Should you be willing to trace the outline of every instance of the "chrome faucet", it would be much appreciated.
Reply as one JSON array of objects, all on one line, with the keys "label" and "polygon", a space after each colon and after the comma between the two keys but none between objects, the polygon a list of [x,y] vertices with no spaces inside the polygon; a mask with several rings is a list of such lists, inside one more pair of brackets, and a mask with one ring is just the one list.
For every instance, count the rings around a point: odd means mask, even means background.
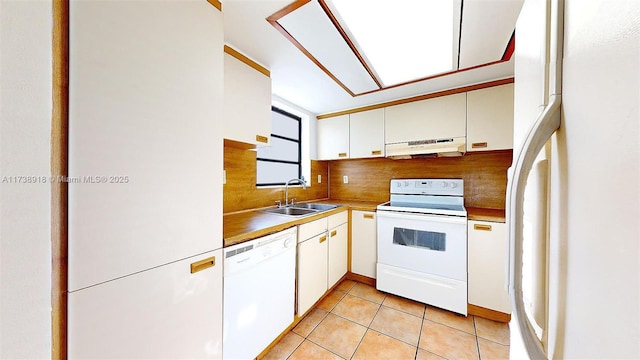
[{"label": "chrome faucet", "polygon": [[292,179],[287,181],[285,187],[285,206],[289,205],[288,194],[288,190],[289,184],[293,182],[302,185],[303,189],[306,190],[306,183],[304,180],[304,178],[299,178],[301,179]]}]

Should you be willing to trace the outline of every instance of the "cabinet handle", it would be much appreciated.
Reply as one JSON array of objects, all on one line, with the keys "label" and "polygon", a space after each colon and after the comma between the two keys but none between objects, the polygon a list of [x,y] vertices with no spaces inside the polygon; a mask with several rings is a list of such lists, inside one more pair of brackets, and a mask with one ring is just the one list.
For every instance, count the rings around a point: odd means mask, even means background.
[{"label": "cabinet handle", "polygon": [[337,230],[333,230],[332,232],[331,230],[330,237],[332,237],[336,236],[337,232]]},{"label": "cabinet handle", "polygon": [[365,214],[367,213],[363,214],[363,218],[368,219],[373,219],[374,217],[374,215],[372,214]]},{"label": "cabinet handle", "polygon": [[323,236],[319,238],[319,243],[322,243],[326,241],[327,240],[327,236]]},{"label": "cabinet handle", "polygon": [[339,153],[338,156],[341,157],[346,157],[347,155],[347,153]]},{"label": "cabinet handle", "polygon": [[380,150],[372,150],[371,153],[371,155],[381,155],[382,153],[382,151]]},{"label": "cabinet handle", "polygon": [[488,231],[492,231],[492,227],[491,225],[479,224],[474,224],[474,230]]},{"label": "cabinet handle", "polygon": [[256,141],[259,142],[264,143],[268,143],[268,137],[267,137],[260,135],[256,135]]},{"label": "cabinet handle", "polygon": [[215,256],[206,259],[195,262],[190,265],[191,271],[191,273],[195,273],[206,269],[215,266]]},{"label": "cabinet handle", "polygon": [[472,148],[486,148],[488,147],[488,143],[486,142],[479,142],[477,143],[472,143]]}]

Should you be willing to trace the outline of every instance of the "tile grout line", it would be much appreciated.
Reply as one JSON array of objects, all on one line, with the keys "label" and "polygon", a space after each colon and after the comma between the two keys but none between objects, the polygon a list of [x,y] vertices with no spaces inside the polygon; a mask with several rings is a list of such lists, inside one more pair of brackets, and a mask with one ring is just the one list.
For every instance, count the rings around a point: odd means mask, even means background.
[{"label": "tile grout line", "polygon": [[417,357],[419,352],[420,346],[419,347],[421,336],[422,338],[422,332],[424,324],[426,313],[427,307],[426,309],[426,305],[425,308],[423,312],[421,317],[421,321],[420,330],[418,336],[418,341],[416,347],[415,355],[414,356],[414,360],[417,360]]},{"label": "tile grout line", "polygon": [[474,328],[476,348],[478,355],[478,359],[481,360],[482,360],[481,354],[480,352],[479,341],[477,331],[475,316],[473,318],[473,322]]},{"label": "tile grout line", "polygon": [[[376,312],[366,327],[366,330],[363,336],[358,343],[358,344],[355,349],[353,354],[351,355],[350,359],[353,359],[353,357],[362,343],[363,340],[367,333],[371,330],[375,331],[370,327],[373,322],[373,321],[379,312],[382,306],[382,303],[380,303]],[[384,301],[384,298],[386,298],[385,294],[382,301]],[[358,324],[355,322],[354,322],[354,323]]]}]

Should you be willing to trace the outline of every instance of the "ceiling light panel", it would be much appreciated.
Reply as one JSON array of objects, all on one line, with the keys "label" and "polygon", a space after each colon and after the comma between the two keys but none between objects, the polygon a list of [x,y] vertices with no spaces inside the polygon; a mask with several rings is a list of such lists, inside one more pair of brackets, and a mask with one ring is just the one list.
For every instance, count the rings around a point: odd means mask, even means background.
[{"label": "ceiling light panel", "polygon": [[278,20],[279,24],[323,66],[341,82],[355,94],[371,91],[378,90],[379,86],[373,80],[331,21],[327,16],[317,1],[311,1]]},{"label": "ceiling light panel", "polygon": [[462,69],[501,60],[515,28],[516,21],[523,4],[524,0],[465,0],[463,10],[463,22],[461,31],[460,50],[460,68]]},{"label": "ceiling light panel", "polygon": [[455,0],[398,0],[394,1],[380,0],[326,0],[327,4],[343,27],[380,78],[385,87],[408,82],[457,69],[457,56],[460,19],[460,2]]}]

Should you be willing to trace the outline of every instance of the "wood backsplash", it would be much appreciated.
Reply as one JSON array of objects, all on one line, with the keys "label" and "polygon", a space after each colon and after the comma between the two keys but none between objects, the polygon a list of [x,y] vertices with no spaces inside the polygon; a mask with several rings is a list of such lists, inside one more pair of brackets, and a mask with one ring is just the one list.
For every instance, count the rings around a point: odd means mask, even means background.
[{"label": "wood backsplash", "polygon": [[[413,178],[460,178],[464,180],[464,188],[465,206],[470,207],[505,209],[505,204],[507,177],[507,170],[512,161],[512,150],[468,153],[461,157],[396,160],[385,158],[358,159],[333,161],[329,162],[330,184],[330,197],[334,199],[375,201],[381,203],[389,200],[389,188],[391,179]],[[343,175],[348,176],[348,184],[343,183]]]},{"label": "wood backsplash", "polygon": [[[256,188],[256,151],[247,150],[233,147],[224,146],[224,168],[226,172],[226,183],[223,187],[223,212],[226,213],[274,205],[275,199],[284,202],[285,194],[285,187]],[[305,190],[300,187],[290,187],[289,192],[290,198],[294,197],[300,201],[328,198],[328,163],[324,161],[311,161],[312,185]],[[322,183],[317,183],[318,175],[322,175]]]}]

